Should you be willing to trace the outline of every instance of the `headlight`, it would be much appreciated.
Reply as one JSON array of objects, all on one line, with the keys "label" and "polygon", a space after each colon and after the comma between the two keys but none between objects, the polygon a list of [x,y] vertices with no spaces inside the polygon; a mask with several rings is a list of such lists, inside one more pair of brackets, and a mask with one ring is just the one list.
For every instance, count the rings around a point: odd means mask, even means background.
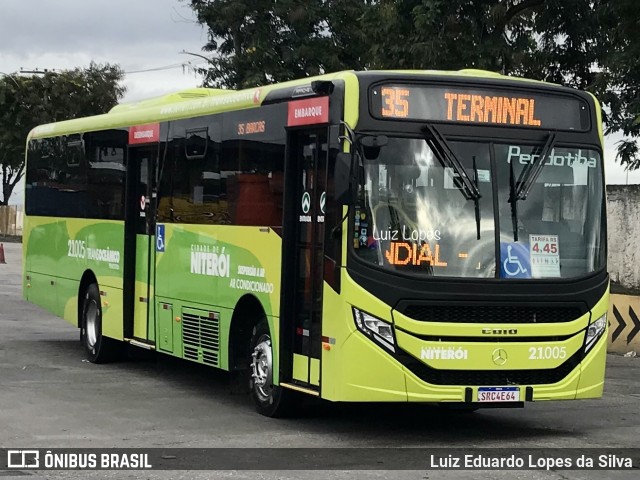
[{"label": "headlight", "polygon": [[585,353],[589,351],[597,341],[603,334],[606,328],[607,324],[606,314],[605,314],[599,318],[595,321],[590,324],[587,330],[585,341]]},{"label": "headlight", "polygon": [[354,307],[353,312],[355,323],[358,329],[363,333],[380,345],[393,352],[395,352],[395,341],[391,324],[377,318]]}]

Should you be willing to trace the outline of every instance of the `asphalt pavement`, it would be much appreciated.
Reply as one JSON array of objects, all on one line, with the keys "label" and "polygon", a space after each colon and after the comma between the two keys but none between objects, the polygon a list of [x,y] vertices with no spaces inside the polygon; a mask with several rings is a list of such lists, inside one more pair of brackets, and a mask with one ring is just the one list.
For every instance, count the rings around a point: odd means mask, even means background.
[{"label": "asphalt pavement", "polygon": [[[109,448],[304,447],[312,448],[341,447],[480,447],[511,448],[536,447],[607,448],[640,447],[640,359],[609,355],[604,398],[599,400],[533,403],[516,410],[482,410],[472,414],[449,413],[435,407],[419,405],[311,404],[300,418],[282,420],[265,418],[255,412],[248,396],[239,391],[228,373],[155,354],[139,354],[127,361],[104,365],[89,364],[78,340],[78,329],[21,298],[21,244],[4,244],[7,264],[0,264],[0,448]],[[402,478],[424,480],[444,478],[475,479],[625,479],[638,478],[640,472],[608,471],[390,471],[219,471],[211,472],[179,471],[60,471],[26,471],[0,472],[0,479],[76,478],[185,478],[306,478]]]}]

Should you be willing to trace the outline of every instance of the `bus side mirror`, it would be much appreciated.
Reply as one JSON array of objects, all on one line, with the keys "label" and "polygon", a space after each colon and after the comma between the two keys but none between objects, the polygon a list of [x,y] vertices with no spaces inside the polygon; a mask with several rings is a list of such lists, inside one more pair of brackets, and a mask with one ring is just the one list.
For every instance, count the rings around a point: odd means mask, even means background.
[{"label": "bus side mirror", "polygon": [[376,136],[368,135],[362,137],[359,142],[365,159],[368,160],[374,160],[378,158],[382,147],[386,146],[388,143],[388,137],[384,135],[378,135]]},{"label": "bus side mirror", "polygon": [[338,205],[343,205],[348,203],[349,199],[350,185],[351,168],[352,154],[344,152],[339,152],[336,157],[335,169],[334,172],[335,194],[335,200]]}]

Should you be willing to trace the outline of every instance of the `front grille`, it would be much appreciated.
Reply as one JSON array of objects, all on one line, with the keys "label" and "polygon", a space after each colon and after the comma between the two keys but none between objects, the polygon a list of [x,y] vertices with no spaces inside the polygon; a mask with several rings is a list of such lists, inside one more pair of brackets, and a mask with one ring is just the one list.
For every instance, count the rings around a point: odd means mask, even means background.
[{"label": "front grille", "polygon": [[432,368],[404,352],[398,353],[397,358],[401,363],[423,381],[436,385],[496,386],[517,385],[529,385],[552,384],[561,381],[579,365],[582,357],[582,351],[578,350],[575,354],[562,364],[554,369],[524,370],[443,370]]},{"label": "front grille", "polygon": [[182,329],[183,351],[184,358],[214,366],[219,366],[218,362],[219,348],[219,315],[214,312],[202,312],[202,316],[191,313],[182,312]]},{"label": "front grille", "polygon": [[441,305],[435,304],[410,304],[405,306],[399,306],[398,310],[411,319],[428,322],[475,323],[495,324],[500,323],[508,324],[537,323],[557,323],[573,321],[585,314],[586,310],[575,305],[565,306],[530,306],[516,305],[512,306],[502,305],[470,304],[459,305],[445,304]]}]

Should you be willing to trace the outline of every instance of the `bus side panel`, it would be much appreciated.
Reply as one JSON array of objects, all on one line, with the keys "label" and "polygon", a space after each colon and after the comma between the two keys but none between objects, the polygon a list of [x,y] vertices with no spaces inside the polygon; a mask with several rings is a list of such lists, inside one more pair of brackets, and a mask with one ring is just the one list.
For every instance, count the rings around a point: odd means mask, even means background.
[{"label": "bus side panel", "polygon": [[[171,350],[175,355],[190,359],[184,355],[185,350],[183,330],[189,330],[189,321],[185,326],[184,311],[191,308],[203,312],[218,313],[220,368],[228,368],[228,342],[233,310],[244,295],[252,295],[261,303],[273,334],[275,371],[277,372],[278,333],[276,320],[279,314],[281,254],[282,243],[280,236],[268,227],[166,224],[159,224],[164,230],[164,245],[160,249],[156,243],[155,292],[156,296],[155,311],[171,308],[174,319]],[[156,328],[160,342],[166,342],[163,350],[167,351],[168,337],[168,317],[160,315]],[[176,317],[183,317],[177,322]]]},{"label": "bus side panel", "polygon": [[[337,401],[407,401],[406,385],[402,366],[395,361],[390,354],[367,338],[356,329],[352,308],[354,306],[385,319],[391,322],[391,308],[379,300],[373,297],[352,281],[345,269],[341,269],[342,296],[335,292],[329,285],[325,283],[323,297],[323,336],[326,340],[322,352],[321,374],[322,398]],[[349,298],[350,303],[345,302],[343,298]]]},{"label": "bus side panel", "polygon": [[[580,380],[577,389],[576,399],[593,398],[598,398],[602,396],[604,387],[606,360],[609,332],[609,322],[606,322],[605,330],[601,338],[583,360],[581,364],[581,371]],[[591,320],[592,322],[608,313],[610,304],[610,292],[608,289],[604,296],[593,309]]]},{"label": "bus side panel", "polygon": [[56,314],[60,316],[73,325],[77,327],[78,317],[78,292],[80,284],[79,279],[58,278],[57,283],[57,296],[58,310]]},{"label": "bus side panel", "polygon": [[122,330],[122,309],[106,313],[107,307],[116,310],[121,303],[123,256],[123,222],[85,219],[67,219],[27,216],[25,220],[24,248],[25,270],[25,299],[41,306],[54,314],[64,318],[73,325],[77,325],[78,290],[83,274],[89,270],[96,277],[99,289],[104,293],[106,288],[110,289],[113,303],[103,304],[104,327],[106,335],[122,339],[122,335],[114,335],[118,327]]},{"label": "bus side panel", "polygon": [[31,302],[52,313],[55,313],[57,300],[55,285],[53,277],[39,273],[27,272],[28,280],[28,287],[26,296],[26,300]]},{"label": "bus side panel", "polygon": [[102,324],[103,334],[108,337],[119,340],[123,340],[123,289],[100,285],[100,277],[98,280],[100,286],[102,315]]},{"label": "bus side panel", "polygon": [[607,351],[607,336],[605,332],[604,339],[600,339],[596,345],[586,358],[582,361],[580,380],[577,388],[576,399],[599,398],[603,396]]},{"label": "bus side panel", "polygon": [[25,217],[23,244],[25,263],[25,299],[38,305],[52,313],[58,314],[56,288],[54,276],[59,274],[57,260],[62,254],[60,246],[64,230],[64,220],[33,217]]}]

